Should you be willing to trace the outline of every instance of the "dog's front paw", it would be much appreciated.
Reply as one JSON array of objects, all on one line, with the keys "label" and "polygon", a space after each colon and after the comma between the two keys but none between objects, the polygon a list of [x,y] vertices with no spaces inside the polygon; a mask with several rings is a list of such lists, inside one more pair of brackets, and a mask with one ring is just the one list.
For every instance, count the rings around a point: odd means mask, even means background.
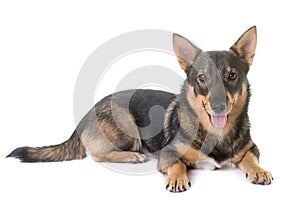
[{"label": "dog's front paw", "polygon": [[253,184],[268,185],[272,183],[270,182],[274,179],[273,178],[270,172],[263,170],[258,170],[260,171],[255,171],[246,173],[246,178],[252,182]]},{"label": "dog's front paw", "polygon": [[166,189],[171,192],[182,192],[187,190],[191,187],[191,183],[188,177],[184,175],[185,176],[171,177],[167,178],[166,183]]}]

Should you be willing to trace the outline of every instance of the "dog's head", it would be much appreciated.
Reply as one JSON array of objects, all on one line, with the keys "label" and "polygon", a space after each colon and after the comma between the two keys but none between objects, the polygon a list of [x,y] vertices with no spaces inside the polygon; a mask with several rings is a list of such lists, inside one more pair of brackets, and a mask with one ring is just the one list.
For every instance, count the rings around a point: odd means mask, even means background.
[{"label": "dog's head", "polygon": [[241,112],[246,110],[249,96],[249,85],[247,79],[247,74],[254,57],[257,42],[256,27],[252,27],[243,34],[234,44],[229,51],[212,51],[204,52],[188,40],[180,35],[174,34],[173,39],[174,50],[180,64],[180,65],[187,75],[188,89],[186,89],[188,99],[191,105],[199,115],[202,123],[207,122],[205,125],[214,126],[214,128],[224,128],[236,121],[236,119],[240,116]]}]

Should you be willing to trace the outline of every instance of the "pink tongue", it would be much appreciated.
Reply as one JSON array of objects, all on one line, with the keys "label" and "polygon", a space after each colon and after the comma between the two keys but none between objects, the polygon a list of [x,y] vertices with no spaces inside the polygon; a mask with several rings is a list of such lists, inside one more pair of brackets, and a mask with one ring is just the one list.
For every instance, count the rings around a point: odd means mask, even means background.
[{"label": "pink tongue", "polygon": [[225,126],[227,122],[227,117],[225,116],[211,116],[211,121],[214,126],[214,127],[218,128],[222,128],[225,127]]}]

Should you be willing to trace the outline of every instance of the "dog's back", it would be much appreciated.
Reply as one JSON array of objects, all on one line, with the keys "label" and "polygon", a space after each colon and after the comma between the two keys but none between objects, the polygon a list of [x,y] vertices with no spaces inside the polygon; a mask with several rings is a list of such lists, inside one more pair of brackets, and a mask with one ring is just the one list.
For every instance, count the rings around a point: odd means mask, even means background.
[{"label": "dog's back", "polygon": [[[175,94],[157,90],[146,90],[137,89],[118,92],[104,98],[95,105],[85,116],[78,125],[70,139],[60,144],[42,147],[25,147],[17,148],[6,157],[13,157],[18,158],[23,162],[52,162],[78,159],[82,159],[86,157],[86,152],[92,155],[93,158],[98,161],[110,161],[107,157],[100,159],[101,155],[106,153],[110,150],[119,150],[142,151],[148,153],[154,153],[160,150],[167,142],[170,137],[165,137],[163,131],[164,125],[164,118],[167,108],[172,100],[176,99]],[[102,144],[102,148],[98,146]]]},{"label": "dog's back", "polygon": [[81,159],[85,157],[87,152],[96,162],[112,162],[133,163],[144,162],[147,158],[146,154],[155,154],[158,158],[158,170],[167,175],[166,188],[172,192],[180,192],[189,189],[191,184],[187,175],[187,167],[204,168],[212,168],[221,167],[223,163],[233,163],[246,173],[246,177],[254,184],[270,184],[273,176],[259,166],[259,150],[252,140],[250,134],[250,124],[248,114],[248,105],[250,97],[250,90],[247,75],[255,54],[256,46],[256,27],[252,27],[241,36],[228,51],[214,51],[204,52],[182,36],[174,34],[173,39],[174,51],[181,67],[185,71],[187,78],[179,95],[174,95],[163,91],[145,90],[129,90],[116,93],[106,97],[95,105],[82,120],[69,140],[61,144],[52,146],[34,148],[30,147],[22,147],[13,151],[8,157],[16,157],[26,162],[62,161],[66,160]]}]

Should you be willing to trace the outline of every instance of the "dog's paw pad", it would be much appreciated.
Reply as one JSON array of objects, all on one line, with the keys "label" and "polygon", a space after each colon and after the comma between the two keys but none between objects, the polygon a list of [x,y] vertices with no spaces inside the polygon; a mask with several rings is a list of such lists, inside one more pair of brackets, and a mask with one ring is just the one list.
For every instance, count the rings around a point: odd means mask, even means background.
[{"label": "dog's paw pad", "polygon": [[270,172],[263,170],[259,170],[261,171],[255,171],[246,173],[246,178],[254,184],[267,185],[271,184],[271,183],[273,179],[273,178]]},{"label": "dog's paw pad", "polygon": [[171,192],[182,192],[187,190],[191,187],[191,183],[187,176],[181,176],[177,177],[169,177],[166,181],[166,189]]}]

